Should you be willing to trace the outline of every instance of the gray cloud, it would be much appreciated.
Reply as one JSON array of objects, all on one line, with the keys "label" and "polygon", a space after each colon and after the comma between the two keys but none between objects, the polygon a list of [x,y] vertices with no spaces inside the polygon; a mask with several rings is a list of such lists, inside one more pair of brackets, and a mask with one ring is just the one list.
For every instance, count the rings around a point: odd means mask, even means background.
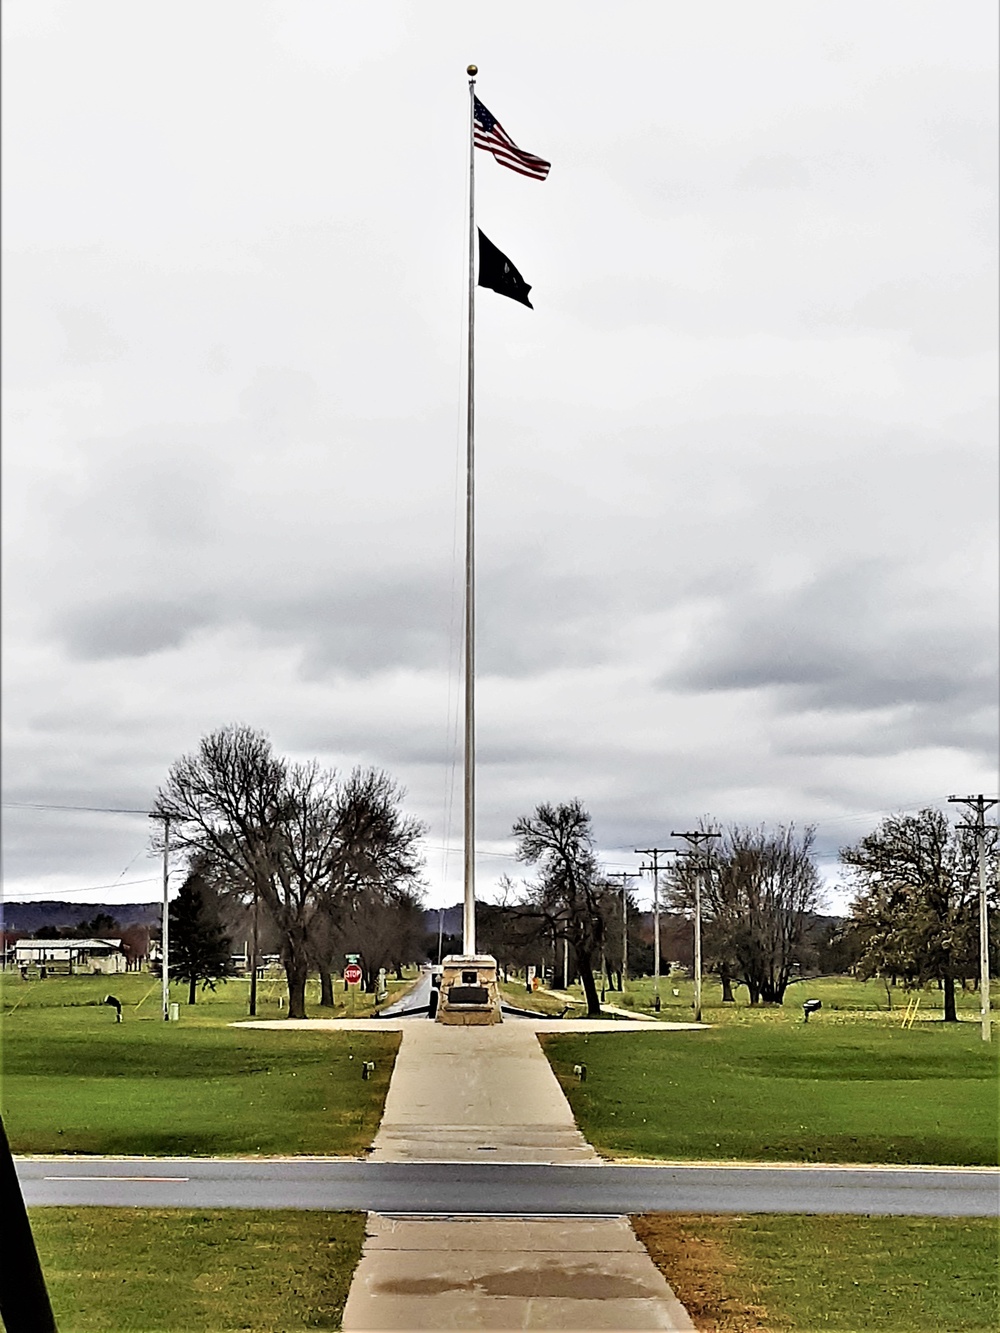
[{"label": "gray cloud", "polygon": [[[784,819],[848,820],[993,782],[991,677],[996,505],[991,308],[995,219],[992,13],[919,4],[902,24],[884,6],[775,4],[769,17],[733,0],[714,7],[513,1],[503,20],[446,0],[412,23],[409,7],[300,5],[290,19],[228,0],[167,10],[110,2],[95,9],[60,3],[8,22],[5,224],[5,776],[11,796],[85,804],[147,804],[171,761],[209,729],[237,719],[267,728],[279,749],[340,766],[366,761],[391,766],[438,843],[458,837],[445,794],[455,775],[461,578],[464,67],[479,46],[485,100],[519,140],[555,164],[544,187],[477,161],[478,218],[534,283],[534,312],[481,292],[478,310],[480,838],[502,845],[513,819],[538,800],[582,796],[613,856],[691,818]],[[146,835],[135,827],[37,815],[9,830],[8,887],[101,882],[119,873]],[[421,124],[420,150],[399,130],[401,106]],[[653,55],[657,79],[635,79],[635,51]],[[485,889],[504,860],[483,861]]]},{"label": "gray cloud", "polygon": [[954,621],[946,598],[939,598],[932,612],[915,620],[906,610],[916,594],[882,561],[839,564],[796,588],[776,593],[747,589],[741,597],[729,600],[703,638],[661,683],[696,690],[784,689],[792,692],[797,706],[808,709],[876,709],[891,706],[991,702],[996,663],[991,625]]},{"label": "gray cloud", "polygon": [[[83,661],[138,658],[180,647],[197,630],[239,627],[302,646],[302,676],[314,681],[339,672],[361,676],[402,667],[447,670],[461,637],[461,599],[444,574],[401,574],[394,578],[374,570],[299,590],[295,595],[263,596],[248,583],[222,596],[168,600],[142,595],[102,599],[61,616],[54,626],[70,655]],[[485,569],[479,582],[480,618],[477,655],[482,674],[517,678],[571,664],[584,666],[608,659],[609,597],[595,601],[593,588],[583,580],[553,573],[539,560]]]},{"label": "gray cloud", "polygon": [[85,661],[142,657],[168,649],[177,649],[193,631],[209,622],[211,618],[207,612],[189,603],[158,599],[136,600],[118,598],[72,613],[62,625],[62,633],[70,655]]}]

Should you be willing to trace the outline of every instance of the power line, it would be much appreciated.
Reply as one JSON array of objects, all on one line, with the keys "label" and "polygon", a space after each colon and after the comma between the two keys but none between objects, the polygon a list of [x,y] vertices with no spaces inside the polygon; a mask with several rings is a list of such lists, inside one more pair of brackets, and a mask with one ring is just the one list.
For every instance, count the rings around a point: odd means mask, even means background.
[{"label": "power line", "polygon": [[[79,893],[98,892],[103,890],[116,889],[127,886],[157,882],[157,876],[129,881],[118,880],[109,884],[94,886],[64,888],[54,891],[60,895],[68,893]],[[18,901],[5,896],[5,901],[10,902]],[[40,892],[40,890],[24,890],[24,892]],[[37,901],[59,900],[50,898]]]},{"label": "power line", "polygon": [[110,813],[148,816],[150,811],[127,808],[116,808],[34,803],[27,803],[4,801],[0,803],[5,808],[30,809],[52,811],[75,811],[101,813]]}]

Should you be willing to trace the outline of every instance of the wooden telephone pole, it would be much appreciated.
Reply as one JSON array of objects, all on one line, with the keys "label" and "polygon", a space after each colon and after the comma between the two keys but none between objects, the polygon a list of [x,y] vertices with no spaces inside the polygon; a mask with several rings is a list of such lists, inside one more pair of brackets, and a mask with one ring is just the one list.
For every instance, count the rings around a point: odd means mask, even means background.
[{"label": "wooden telephone pole", "polygon": [[661,968],[660,930],[659,880],[659,855],[680,855],[676,849],[653,848],[634,849],[637,854],[650,856],[652,860],[651,866],[641,867],[643,871],[651,871],[653,878],[654,926],[654,1010],[660,1011],[660,992],[659,992]]},{"label": "wooden telephone pole", "polygon": [[638,876],[633,872],[617,872],[606,877],[610,879],[622,879],[622,964],[621,977],[622,993],[624,993],[628,972],[628,946],[627,933],[628,927],[627,904],[627,881]]},{"label": "wooden telephone pole", "polygon": [[983,1041],[991,1042],[989,951],[989,935],[985,838],[987,809],[997,805],[999,800],[979,794],[975,796],[950,796],[947,801],[968,807],[973,822],[957,825],[974,833],[978,866],[979,890],[980,997],[981,1005],[981,1035]]},{"label": "wooden telephone pole", "polygon": [[[702,926],[701,919],[703,878],[706,889],[709,872],[709,862],[707,857],[695,867],[694,956],[694,1005],[695,1021],[700,1023],[702,1018]],[[710,845],[712,839],[722,837],[719,832],[701,830],[681,832],[672,831],[671,836],[683,838],[690,845],[688,855],[692,858],[696,856],[700,847],[706,844]]]}]

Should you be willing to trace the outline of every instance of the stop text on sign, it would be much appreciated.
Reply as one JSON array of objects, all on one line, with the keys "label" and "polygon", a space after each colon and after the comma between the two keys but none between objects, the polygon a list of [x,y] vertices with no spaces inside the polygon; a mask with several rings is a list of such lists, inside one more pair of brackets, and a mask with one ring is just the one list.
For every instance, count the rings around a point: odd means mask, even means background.
[{"label": "stop text on sign", "polygon": [[346,984],[355,985],[361,982],[362,978],[362,969],[358,964],[352,963],[346,966],[344,970],[344,980]]}]

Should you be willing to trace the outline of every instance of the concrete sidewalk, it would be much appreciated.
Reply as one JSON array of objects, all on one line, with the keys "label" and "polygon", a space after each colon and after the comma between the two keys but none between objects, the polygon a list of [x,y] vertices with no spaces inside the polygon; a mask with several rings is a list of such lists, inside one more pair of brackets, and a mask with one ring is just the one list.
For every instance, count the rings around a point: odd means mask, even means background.
[{"label": "concrete sidewalk", "polygon": [[624,1217],[562,1219],[459,1218],[431,1220],[370,1215],[363,1258],[355,1274],[345,1310],[343,1328],[350,1333],[396,1330],[619,1330],[669,1330],[692,1333],[694,1325]]},{"label": "concrete sidewalk", "polygon": [[[346,1333],[435,1329],[546,1330],[674,1330],[692,1333],[691,1320],[623,1216],[584,1218],[525,1216],[460,1217],[371,1215],[362,1258],[352,1282],[343,1322]],[[406,1024],[372,1157],[384,1161],[588,1163],[600,1170],[600,1159],[578,1130],[567,1101],[541,1049],[533,1022],[512,1022],[490,1027],[449,1026],[413,1020]],[[604,1021],[599,1028],[623,1028]]]},{"label": "concrete sidewalk", "polygon": [[600,1159],[578,1130],[568,1103],[538,1041],[533,1025],[511,1022],[492,1027],[451,1026],[428,1021],[414,1022],[406,1029],[396,1061],[382,1119],[372,1153],[373,1161],[470,1161],[543,1162],[553,1164],[598,1164]]}]

